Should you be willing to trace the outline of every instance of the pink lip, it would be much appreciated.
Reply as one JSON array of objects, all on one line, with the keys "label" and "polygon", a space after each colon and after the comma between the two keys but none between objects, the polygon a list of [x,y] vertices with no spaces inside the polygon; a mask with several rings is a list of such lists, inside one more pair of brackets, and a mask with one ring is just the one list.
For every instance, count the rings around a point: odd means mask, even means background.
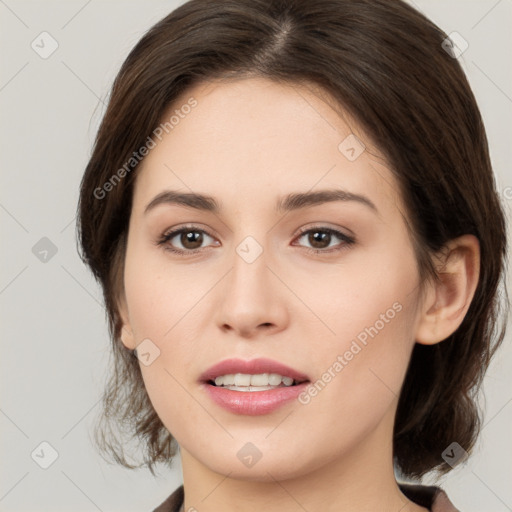
[{"label": "pink lip", "polygon": [[[286,403],[296,399],[309,383],[308,376],[276,361],[264,358],[260,358],[249,361],[238,359],[230,359],[222,361],[205,371],[199,378],[203,389],[216,404],[235,414],[254,415],[260,415],[272,412]],[[276,373],[282,376],[293,378],[298,384],[292,386],[280,387],[271,390],[247,392],[231,390],[209,384],[218,376],[237,373],[251,374]]]},{"label": "pink lip", "polygon": [[202,382],[207,382],[214,379],[218,376],[240,373],[249,374],[275,373],[283,376],[292,378],[299,383],[304,381],[309,380],[308,376],[276,361],[265,358],[259,358],[247,361],[240,359],[227,359],[216,364],[204,372],[199,379]]},{"label": "pink lip", "polygon": [[292,386],[276,388],[272,390],[248,392],[231,390],[221,387],[217,387],[204,381],[201,385],[203,389],[212,400],[218,405],[232,413],[243,415],[249,415],[253,416],[267,414],[275,410],[298,397],[310,383],[306,382]]}]

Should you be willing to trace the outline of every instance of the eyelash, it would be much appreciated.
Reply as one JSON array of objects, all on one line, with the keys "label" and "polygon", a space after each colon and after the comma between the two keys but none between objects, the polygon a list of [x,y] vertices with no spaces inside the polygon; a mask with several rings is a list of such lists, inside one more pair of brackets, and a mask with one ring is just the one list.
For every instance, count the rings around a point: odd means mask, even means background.
[{"label": "eyelash", "polygon": [[[331,228],[320,226],[309,228],[303,230],[297,235],[296,239],[300,239],[305,234],[312,232],[323,232],[335,236],[344,242],[342,245],[334,249],[315,249],[307,247],[303,247],[308,253],[316,255],[341,251],[346,249],[355,243],[355,239],[337,230]],[[158,246],[165,246],[164,249],[171,252],[185,257],[199,252],[203,250],[202,248],[187,250],[176,249],[167,243],[178,234],[192,232],[200,232],[214,238],[211,234],[204,230],[192,225],[193,226],[186,226],[163,234],[160,239],[156,242]]]}]

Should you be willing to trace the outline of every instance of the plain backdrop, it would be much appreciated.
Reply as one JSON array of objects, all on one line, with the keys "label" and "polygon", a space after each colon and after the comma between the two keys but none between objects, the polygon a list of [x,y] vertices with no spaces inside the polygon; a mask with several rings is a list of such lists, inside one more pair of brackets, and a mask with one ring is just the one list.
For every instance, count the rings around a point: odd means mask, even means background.
[{"label": "plain backdrop", "polygon": [[[0,34],[1,64],[0,79],[1,145],[0,222],[2,239],[0,273],[1,348],[0,457],[0,511],[150,511],[182,483],[180,462],[157,478],[147,470],[131,471],[105,463],[92,447],[90,438],[107,369],[109,343],[100,289],[81,262],[76,251],[75,224],[78,188],[112,81],[124,58],[146,30],[182,2],[157,0],[120,2],[100,0],[44,1],[0,0]],[[470,44],[460,58],[476,96],[486,124],[497,182],[510,218],[512,202],[511,142],[512,138],[512,70],[509,57],[512,46],[512,0],[414,0],[414,4],[446,32],[457,32]],[[488,372],[484,387],[485,424],[475,455],[440,482],[456,506],[464,512],[503,512],[512,510],[512,356],[510,331],[501,351]]]}]

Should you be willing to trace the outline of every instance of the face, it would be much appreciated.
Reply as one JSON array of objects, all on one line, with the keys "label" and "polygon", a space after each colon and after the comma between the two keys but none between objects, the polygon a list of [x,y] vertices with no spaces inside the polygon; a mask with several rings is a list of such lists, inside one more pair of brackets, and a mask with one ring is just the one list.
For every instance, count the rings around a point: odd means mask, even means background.
[{"label": "face", "polygon": [[[403,207],[395,179],[371,141],[350,120],[350,128],[320,93],[304,86],[279,85],[259,78],[238,81],[201,84],[188,91],[163,118],[165,122],[178,108],[180,121],[161,135],[137,171],[125,262],[122,341],[131,350],[139,345],[146,358],[140,364],[145,386],[156,412],[188,458],[210,470],[244,479],[292,478],[348,457],[357,452],[390,448],[393,418],[418,325],[419,276],[415,257],[403,216]],[[306,384],[264,391],[243,391],[215,388],[201,381],[202,374],[217,363],[234,358],[247,362],[262,357],[287,366],[307,378]],[[204,207],[212,204],[196,199],[191,205],[176,200],[167,191],[213,197],[217,210]],[[289,195],[323,192],[338,192],[330,197],[306,196],[299,200]],[[261,457],[254,466],[244,463],[246,455]],[[180,108],[194,97],[194,108]],[[231,400],[231,407],[223,407],[218,400]],[[258,369],[241,373],[264,374]]]}]

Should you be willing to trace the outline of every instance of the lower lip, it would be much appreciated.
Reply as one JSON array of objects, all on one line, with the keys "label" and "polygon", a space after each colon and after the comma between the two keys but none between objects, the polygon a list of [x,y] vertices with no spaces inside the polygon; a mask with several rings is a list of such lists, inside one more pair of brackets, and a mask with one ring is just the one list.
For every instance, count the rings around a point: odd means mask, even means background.
[{"label": "lower lip", "polygon": [[287,403],[297,398],[300,394],[307,386],[310,382],[305,382],[300,384],[292,386],[276,388],[271,390],[247,392],[230,390],[225,388],[215,386],[208,383],[203,383],[204,388],[214,402],[232,413],[244,415],[261,415],[270,413]]}]

